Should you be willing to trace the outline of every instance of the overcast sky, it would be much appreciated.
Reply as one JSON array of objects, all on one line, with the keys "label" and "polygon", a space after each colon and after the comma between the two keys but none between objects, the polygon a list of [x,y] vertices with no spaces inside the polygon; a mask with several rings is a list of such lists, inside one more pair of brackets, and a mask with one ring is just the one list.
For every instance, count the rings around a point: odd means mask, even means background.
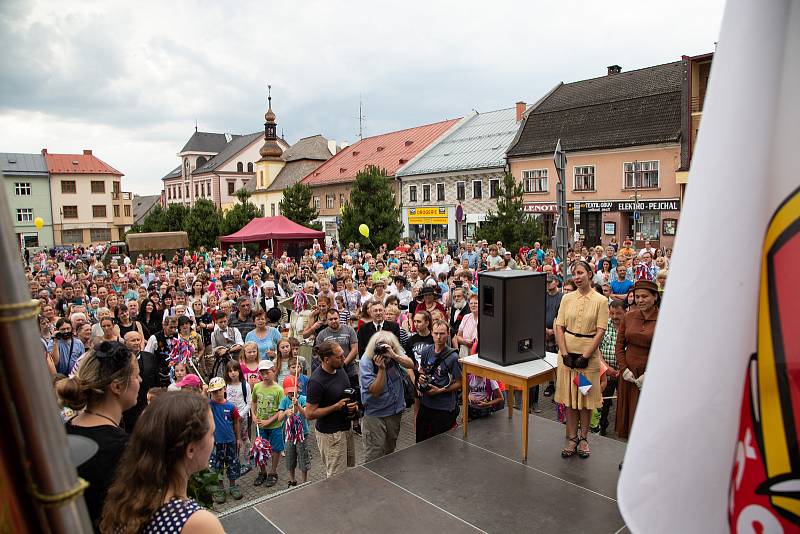
[{"label": "overcast sky", "polygon": [[678,60],[682,54],[693,55],[712,51],[719,32],[724,4],[723,0],[654,2],[628,1],[480,1],[291,1],[224,2],[203,0],[158,2],[0,0],[0,152],[79,152],[85,148],[124,173],[123,189],[146,195],[160,192],[162,176],[179,164],[176,154],[193,132],[196,119],[201,131],[245,133],[263,130],[267,84],[271,84],[278,127],[288,142],[319,133],[338,142],[358,140],[358,98],[364,100],[364,137],[482,111],[511,107],[518,100],[532,103],[561,80],[567,82],[604,75],[607,65],[618,64],[627,70]]}]

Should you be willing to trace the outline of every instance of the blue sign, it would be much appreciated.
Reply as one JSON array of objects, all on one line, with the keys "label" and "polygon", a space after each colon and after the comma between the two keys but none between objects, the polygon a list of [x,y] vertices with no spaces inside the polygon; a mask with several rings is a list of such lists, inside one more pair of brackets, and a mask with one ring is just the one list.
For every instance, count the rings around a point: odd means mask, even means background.
[{"label": "blue sign", "polygon": [[640,218],[640,213],[639,211],[635,211],[634,214],[634,220],[637,220],[637,222]]}]

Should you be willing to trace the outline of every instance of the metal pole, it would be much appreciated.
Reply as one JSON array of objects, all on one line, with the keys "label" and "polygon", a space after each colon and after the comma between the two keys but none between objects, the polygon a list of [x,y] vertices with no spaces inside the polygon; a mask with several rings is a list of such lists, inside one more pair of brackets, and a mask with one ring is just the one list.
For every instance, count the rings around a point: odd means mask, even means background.
[{"label": "metal pole", "polygon": [[639,178],[638,161],[635,160],[633,164],[634,168],[633,172],[634,176],[635,201],[634,220],[634,245],[637,239],[638,231],[641,227],[640,221],[641,215],[638,208],[639,206]]},{"label": "metal pole", "polygon": [[[556,228],[556,249],[562,264],[566,263],[568,244],[567,214],[566,191],[566,184],[565,171],[567,160],[566,156],[561,147],[560,139],[559,138],[554,155],[554,163],[558,177],[558,181],[556,185],[557,203],[557,207],[559,218]],[[566,266],[563,273],[566,277]]]},{"label": "metal pole", "polygon": [[[67,497],[78,487],[78,477],[69,455],[66,434],[59,416],[50,376],[46,366],[36,316],[25,317],[37,311],[23,305],[31,300],[27,283],[18,262],[11,230],[13,226],[9,212],[4,210],[0,214],[0,227],[8,229],[0,232],[0,255],[7,261],[2,276],[4,290],[0,292],[0,313],[4,320],[0,322],[0,346],[3,369],[2,386],[14,402],[9,411],[14,420],[8,422],[14,436],[5,438],[17,442],[16,459],[28,470],[26,480],[18,482],[27,487],[30,501],[40,510],[40,527],[57,533],[91,533],[92,529],[81,492],[73,498],[58,500],[55,496]],[[6,205],[6,190],[0,187],[0,205]],[[55,500],[48,506],[41,506],[46,500]]]}]

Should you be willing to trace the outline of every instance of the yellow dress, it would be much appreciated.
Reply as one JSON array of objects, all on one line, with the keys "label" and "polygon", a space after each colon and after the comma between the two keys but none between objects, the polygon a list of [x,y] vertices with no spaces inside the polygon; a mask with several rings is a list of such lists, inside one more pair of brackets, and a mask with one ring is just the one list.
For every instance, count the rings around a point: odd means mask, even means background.
[{"label": "yellow dress", "polygon": [[[575,290],[563,296],[554,325],[564,327],[568,332],[564,332],[567,352],[583,354],[592,343],[592,339],[588,337],[578,337],[572,334],[593,335],[599,330],[605,330],[608,322],[608,299],[593,290],[584,296]],[[555,401],[574,409],[593,409],[602,407],[602,392],[600,386],[600,352],[598,347],[590,358],[586,369],[571,369],[565,366],[562,358],[558,358],[556,381]],[[578,374],[582,374],[593,384],[587,396],[582,395],[573,381]]]}]

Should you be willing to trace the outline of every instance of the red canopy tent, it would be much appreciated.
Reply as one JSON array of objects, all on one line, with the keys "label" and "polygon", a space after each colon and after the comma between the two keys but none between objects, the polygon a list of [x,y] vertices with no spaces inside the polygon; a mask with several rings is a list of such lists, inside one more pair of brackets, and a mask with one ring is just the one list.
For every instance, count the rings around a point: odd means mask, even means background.
[{"label": "red canopy tent", "polygon": [[296,223],[283,216],[275,216],[273,217],[255,218],[237,232],[229,235],[220,237],[220,241],[223,246],[250,243],[259,243],[259,250],[269,247],[275,257],[279,257],[286,248],[290,256],[295,256],[298,252],[302,255],[302,248],[310,248],[314,238],[318,240],[324,250],[325,236],[324,232],[311,229]]}]

